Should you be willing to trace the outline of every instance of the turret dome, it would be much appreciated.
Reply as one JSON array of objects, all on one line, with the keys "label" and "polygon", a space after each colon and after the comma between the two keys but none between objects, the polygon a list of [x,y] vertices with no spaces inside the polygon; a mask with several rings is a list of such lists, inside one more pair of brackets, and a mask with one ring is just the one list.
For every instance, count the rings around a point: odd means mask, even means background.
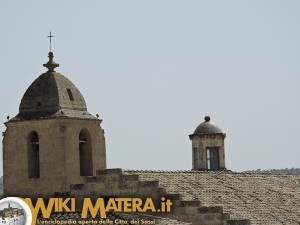
[{"label": "turret dome", "polygon": [[210,117],[208,116],[207,115],[204,119],[206,120],[200,124],[195,130],[193,134],[221,134],[223,133],[221,129],[214,123],[210,121]]},{"label": "turret dome", "polygon": [[84,99],[82,95],[75,85],[67,78],[61,74],[54,71],[55,67],[57,67],[60,65],[53,61],[53,53],[49,51],[49,62],[43,65],[48,68],[47,72],[40,75],[29,87],[25,93],[21,101],[19,109],[19,113],[15,119],[33,119],[53,117],[65,117],[84,118],[88,118],[95,119],[95,117],[91,115],[87,111],[87,107]]}]

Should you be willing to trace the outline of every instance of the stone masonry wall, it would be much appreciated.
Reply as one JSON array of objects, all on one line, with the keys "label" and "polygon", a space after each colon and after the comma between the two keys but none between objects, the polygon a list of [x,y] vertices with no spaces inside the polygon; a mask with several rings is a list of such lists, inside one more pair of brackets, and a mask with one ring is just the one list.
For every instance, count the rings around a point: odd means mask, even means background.
[{"label": "stone masonry wall", "polygon": [[219,134],[205,134],[201,135],[195,135],[192,140],[192,150],[196,147],[198,152],[199,158],[198,166],[194,165],[195,161],[193,152],[192,154],[193,160],[193,168],[199,168],[199,170],[206,170],[207,165],[206,156],[206,149],[210,147],[218,147],[219,149],[219,160],[220,170],[224,170],[226,168],[225,163],[225,155],[224,150],[225,152],[224,145],[224,139],[223,135]]},{"label": "stone masonry wall", "polygon": [[[92,141],[93,169],[93,175],[96,175],[96,169],[106,169],[105,141],[103,133],[98,120],[64,119],[49,119],[47,120],[36,120],[7,122],[7,129],[4,134],[3,145],[4,183],[4,195],[7,197],[11,196],[26,197],[47,197],[52,196],[54,192],[58,192],[69,191],[70,184],[83,182],[80,172],[79,164],[79,134],[82,129],[87,129],[91,136]],[[39,141],[40,178],[28,178],[28,159],[27,150],[28,134],[33,131],[38,133]]]},{"label": "stone masonry wall", "polygon": [[[223,212],[223,207],[206,207],[202,206],[200,201],[198,200],[183,201],[181,195],[177,194],[168,194],[165,189],[160,186],[158,181],[140,181],[139,176],[137,175],[124,175],[121,169],[112,169],[108,170],[98,170],[96,176],[91,177],[87,177],[85,183],[71,185],[71,190],[69,195],[76,198],[78,202],[85,197],[93,198],[106,197],[133,197],[146,198],[151,197],[156,204],[159,204],[161,197],[171,199],[173,204],[171,213],[154,214],[160,216],[191,223],[195,225],[248,225],[251,223],[247,220],[230,220],[230,215]],[[81,208],[81,204],[76,207]]]}]

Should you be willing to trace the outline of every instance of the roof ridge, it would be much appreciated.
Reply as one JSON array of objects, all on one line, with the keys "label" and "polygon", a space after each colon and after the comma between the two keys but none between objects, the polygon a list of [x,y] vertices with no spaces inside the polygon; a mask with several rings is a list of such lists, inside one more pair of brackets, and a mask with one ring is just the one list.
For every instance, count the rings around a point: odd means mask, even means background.
[{"label": "roof ridge", "polygon": [[252,175],[250,174],[261,175],[291,175],[300,176],[300,174],[292,173],[281,173],[263,172],[257,172],[239,171],[224,170],[220,171],[204,171],[186,170],[150,170],[144,169],[146,170],[125,169],[120,169],[124,172],[138,172],[157,173],[206,173],[219,174],[223,173],[230,174],[247,174]]}]

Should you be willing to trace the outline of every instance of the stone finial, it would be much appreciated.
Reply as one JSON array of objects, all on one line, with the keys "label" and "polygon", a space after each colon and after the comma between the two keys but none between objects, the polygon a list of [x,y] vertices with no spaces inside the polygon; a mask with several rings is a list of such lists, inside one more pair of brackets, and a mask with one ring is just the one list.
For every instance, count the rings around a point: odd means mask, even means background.
[{"label": "stone finial", "polygon": [[57,67],[59,67],[59,64],[54,62],[53,60],[53,56],[54,58],[53,52],[49,52],[48,57],[49,57],[49,61],[45,64],[42,65],[47,68],[48,68],[48,72],[55,72],[54,68],[55,69]]},{"label": "stone finial", "polygon": [[205,118],[204,118],[206,122],[209,122],[210,121],[210,117],[209,116],[205,116]]}]

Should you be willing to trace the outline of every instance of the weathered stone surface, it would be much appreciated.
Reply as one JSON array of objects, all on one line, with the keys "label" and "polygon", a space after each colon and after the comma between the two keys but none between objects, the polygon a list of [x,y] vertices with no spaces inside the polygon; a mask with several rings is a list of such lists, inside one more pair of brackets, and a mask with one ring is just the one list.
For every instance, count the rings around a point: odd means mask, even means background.
[{"label": "weathered stone surface", "polygon": [[189,135],[192,142],[192,170],[203,171],[216,170],[221,171],[226,170],[225,161],[225,153],[224,140],[226,136],[222,131],[217,125],[210,121],[210,117],[206,116],[204,122],[199,125],[196,129],[193,134]]},{"label": "weathered stone surface", "polygon": [[205,119],[205,121],[200,124],[195,130],[193,134],[193,135],[202,134],[219,134],[223,135],[223,133],[221,129],[214,123],[210,121],[210,117],[208,116],[206,116]]},{"label": "weathered stone surface", "polygon": [[[156,206],[160,207],[162,196],[166,199],[171,199],[173,204],[171,213],[159,213],[162,217],[166,217],[181,221],[187,222],[196,225],[226,225],[230,219],[230,214],[223,212],[223,206],[210,206],[202,205],[201,198],[200,200],[190,199],[183,199],[183,195],[178,192],[169,190],[162,185],[159,179],[155,180],[151,180],[146,179],[140,178],[140,173],[135,173],[135,171],[122,171],[118,169],[113,169],[109,170],[98,170],[96,176],[85,180],[84,184],[71,185],[72,190],[70,192],[70,196],[75,197],[78,201],[78,208],[81,208],[80,199],[94,196],[95,198],[100,197],[136,197],[144,199],[151,197]],[[179,173],[175,171],[173,172],[169,172],[174,174],[175,177]],[[133,183],[131,186],[130,183],[126,182],[127,178]],[[164,171],[160,171],[160,175],[163,175]],[[149,173],[155,173],[153,170]],[[237,221],[236,224],[240,224]]]},{"label": "weathered stone surface", "polygon": [[165,188],[166,193],[181,194],[183,201],[199,200],[204,208],[199,208],[199,213],[204,215],[211,214],[222,211],[230,214],[230,220],[229,224],[249,224],[249,220],[254,224],[266,225],[281,224],[300,224],[300,176],[295,174],[278,174],[240,173],[228,171],[209,172],[193,171],[142,171],[124,170],[124,175],[138,175],[141,181],[155,180],[159,181],[159,186]]},{"label": "weathered stone surface", "polygon": [[56,192],[66,192],[70,191],[70,185],[83,183],[90,176],[96,175],[96,170],[102,169],[106,169],[106,154],[104,133],[100,125],[101,121],[88,112],[84,98],[72,82],[59,73],[54,72],[53,68],[57,66],[53,61],[53,53],[49,52],[49,61],[45,66],[50,70],[39,76],[29,87],[22,98],[19,110],[19,114],[14,118],[5,123],[7,128],[4,134],[3,143],[4,196],[33,197],[45,197],[52,196]]},{"label": "weathered stone surface", "polygon": [[69,118],[73,118],[96,119],[96,118],[88,113],[85,101],[82,95],[72,82],[61,74],[54,72],[48,72],[39,76],[29,87],[22,98],[19,110],[19,114],[12,120],[32,119],[65,117]]},{"label": "weathered stone surface", "polygon": [[[70,119],[59,119],[38,120],[31,120],[13,121],[8,123],[3,142],[4,188],[4,192],[5,196],[17,196],[22,197],[39,196],[41,197],[52,196],[54,192],[60,192],[69,191],[70,185],[84,182],[86,177],[80,175],[80,163],[79,136],[80,132],[84,129],[89,131],[92,143],[92,160],[88,162],[92,167],[92,173],[96,176],[96,169],[106,169],[106,156],[104,135],[100,126],[100,121],[96,120]],[[36,131],[39,137],[39,144],[40,178],[28,178],[28,136],[31,131]],[[63,131],[59,128],[62,126],[67,128]],[[15,166],[16,161],[19,166]]]}]

